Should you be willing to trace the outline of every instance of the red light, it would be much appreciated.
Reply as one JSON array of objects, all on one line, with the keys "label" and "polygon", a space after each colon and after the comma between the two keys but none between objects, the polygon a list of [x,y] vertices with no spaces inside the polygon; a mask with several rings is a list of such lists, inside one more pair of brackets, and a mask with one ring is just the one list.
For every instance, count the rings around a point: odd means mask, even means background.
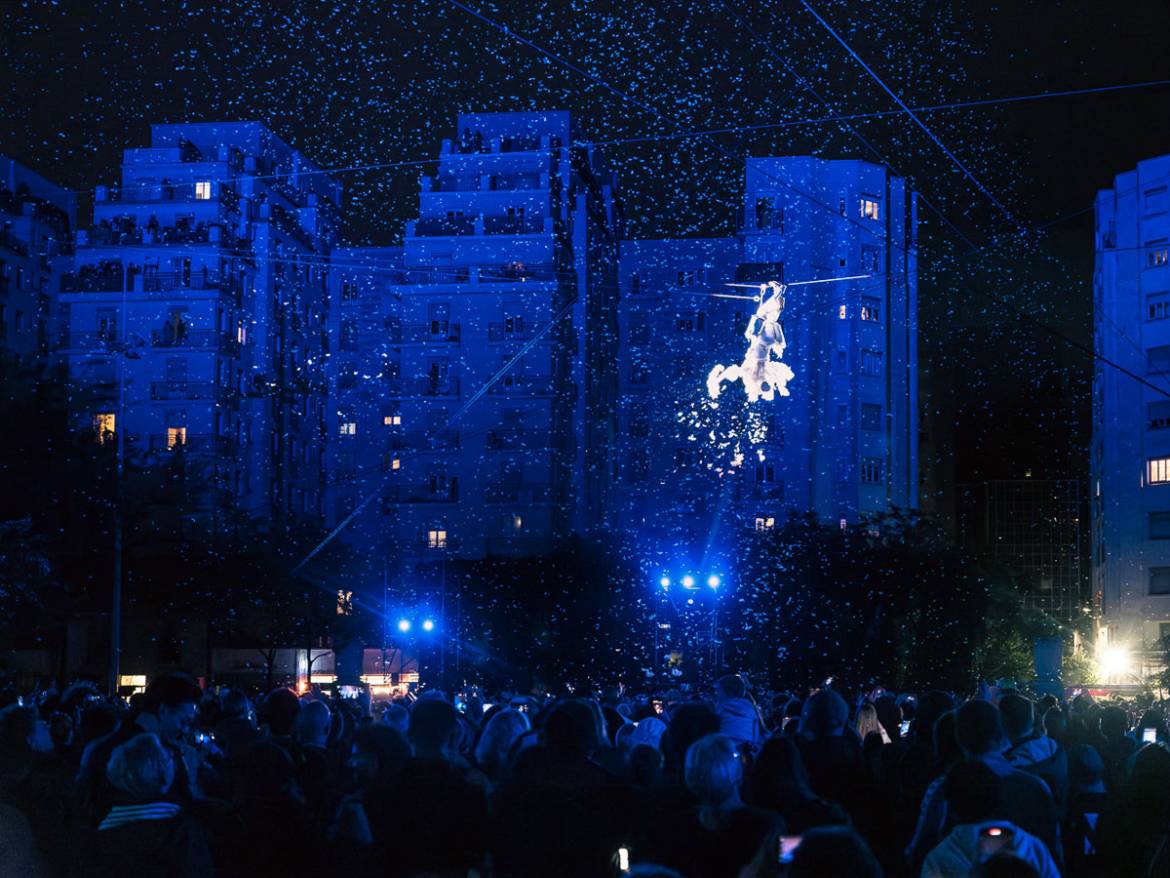
[{"label": "red light", "polygon": [[988,835],[992,837],[998,837],[1002,835],[1002,829],[998,827],[991,827],[988,831]]}]

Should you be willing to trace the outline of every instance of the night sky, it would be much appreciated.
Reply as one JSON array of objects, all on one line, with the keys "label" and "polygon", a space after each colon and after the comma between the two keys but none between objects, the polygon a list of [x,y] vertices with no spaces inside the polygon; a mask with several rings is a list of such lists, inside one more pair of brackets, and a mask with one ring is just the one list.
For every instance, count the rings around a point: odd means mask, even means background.
[{"label": "night sky", "polygon": [[[578,67],[570,70],[448,0],[417,2],[123,2],[84,0],[77,2],[8,2],[0,6],[0,149],[54,181],[82,191],[116,179],[122,148],[148,144],[150,123],[242,119],[261,120],[323,167],[340,169],[434,158],[458,111],[566,108],[572,112],[578,138],[614,142],[603,153],[618,171],[631,237],[726,235],[732,233],[743,173],[742,155],[809,154],[885,161],[911,182],[955,227],[924,208],[920,314],[928,414],[938,411],[933,441],[955,451],[953,481],[1033,474],[1083,478],[1092,360],[1058,335],[1019,317],[1022,311],[1080,344],[1091,344],[1092,205],[1093,193],[1141,159],[1170,152],[1170,85],[924,112],[919,117],[992,196],[981,191],[897,105],[800,2],[520,2],[465,5]],[[919,107],[1170,79],[1170,4],[1012,0],[1003,4],[881,0],[809,2],[906,104]],[[417,209],[418,166],[337,171],[347,190],[346,239],[353,244],[394,244]],[[708,136],[676,137],[680,132],[744,126],[774,126]],[[841,123],[825,116],[888,113]]]}]

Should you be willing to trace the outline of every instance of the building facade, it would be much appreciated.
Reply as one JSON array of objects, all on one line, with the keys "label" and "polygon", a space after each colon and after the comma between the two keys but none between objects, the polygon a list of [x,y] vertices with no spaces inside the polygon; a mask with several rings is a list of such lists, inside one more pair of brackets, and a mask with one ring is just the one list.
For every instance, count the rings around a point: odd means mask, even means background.
[{"label": "building facade", "polygon": [[1170,633],[1170,195],[1170,155],[1141,162],[1135,170],[1116,176],[1114,187],[1099,193],[1096,202],[1094,301],[1094,338],[1097,354],[1122,368],[1112,368],[1099,360],[1095,366],[1093,389],[1093,434],[1090,458],[1090,491],[1094,597],[1100,607],[1099,649],[1125,650],[1151,660],[1159,653],[1159,640]]},{"label": "building facade", "polygon": [[378,496],[347,528],[349,539],[381,547],[397,572],[403,561],[542,553],[571,533],[584,533],[601,523],[609,485],[616,405],[616,282],[619,212],[612,185],[588,148],[573,146],[569,115],[565,112],[460,114],[455,138],[442,141],[436,174],[422,177],[418,218],[407,223],[403,247],[340,251],[335,262],[330,377],[334,391],[333,449],[329,456],[330,515],[344,521],[366,497]]},{"label": "building facade", "polygon": [[[621,255],[619,486],[611,514],[615,527],[644,533],[659,546],[705,556],[716,550],[728,528],[771,529],[793,512],[810,512],[824,522],[855,522],[867,514],[917,506],[917,389],[915,200],[901,179],[870,163],[796,157],[748,159],[739,234],[729,239],[624,242]],[[792,282],[781,320],[787,344],[784,360],[795,372],[788,395],[747,405],[742,385],[725,386],[714,409],[707,400],[706,378],[714,365],[740,363],[748,346],[743,334],[756,307],[750,288],[726,287],[726,283]],[[796,283],[860,275],[861,279],[801,286]]]},{"label": "building facade", "polygon": [[56,303],[61,277],[68,269],[76,218],[76,201],[72,193],[53,184],[11,159],[0,156],[0,356],[29,364],[43,359],[48,353],[53,335]]},{"label": "building facade", "polygon": [[265,520],[314,522],[323,519],[326,386],[324,369],[328,319],[328,262],[340,200],[340,187],[259,123],[153,125],[150,146],[125,150],[120,185],[97,187],[92,228],[78,232],[73,271],[63,278],[59,310],[58,355],[68,368],[72,417],[78,429],[91,430],[97,442],[113,442],[121,430],[126,450],[157,462],[181,462],[202,489],[196,505],[210,514],[228,509]]}]

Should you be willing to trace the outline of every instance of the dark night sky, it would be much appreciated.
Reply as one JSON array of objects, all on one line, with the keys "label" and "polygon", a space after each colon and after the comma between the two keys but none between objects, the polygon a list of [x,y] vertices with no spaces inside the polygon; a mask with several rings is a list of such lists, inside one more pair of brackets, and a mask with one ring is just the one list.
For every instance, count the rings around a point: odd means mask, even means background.
[{"label": "dark night sky", "polygon": [[[152,2],[83,0],[76,2],[8,2],[0,10],[4,50],[0,63],[0,149],[63,185],[84,190],[116,178],[121,148],[146,144],[150,122],[249,118],[263,121],[322,166],[336,168],[434,157],[457,111],[565,107],[573,112],[579,136],[601,140],[652,136],[681,130],[549,60],[445,0],[414,2]],[[1091,340],[1091,212],[1055,225],[1036,244],[1021,237],[930,140],[903,115],[851,124],[982,250],[975,258],[930,213],[924,213],[924,269],[920,289],[923,344],[932,357],[936,394],[958,402],[952,417],[962,433],[957,479],[1012,474],[1048,446],[1063,448],[1055,471],[1073,475],[1083,464],[1090,360],[1050,334],[1024,324],[980,294],[990,289],[1083,342]],[[891,110],[894,104],[797,1],[674,3],[515,0],[474,7],[690,129],[798,121],[827,115]],[[1170,79],[1165,41],[1170,29],[1170,3],[1013,0],[1001,4],[890,0],[811,2],[910,106]],[[923,114],[929,127],[1027,228],[1090,207],[1095,191],[1142,159],[1170,151],[1170,86]],[[633,236],[729,234],[743,166],[730,156],[811,152],[828,157],[875,158],[840,122],[717,136],[723,151],[703,137],[612,146],[605,154],[618,170]],[[356,243],[394,243],[416,206],[418,168],[338,172],[349,193],[348,238]],[[827,104],[798,85],[794,73],[805,79]]]}]

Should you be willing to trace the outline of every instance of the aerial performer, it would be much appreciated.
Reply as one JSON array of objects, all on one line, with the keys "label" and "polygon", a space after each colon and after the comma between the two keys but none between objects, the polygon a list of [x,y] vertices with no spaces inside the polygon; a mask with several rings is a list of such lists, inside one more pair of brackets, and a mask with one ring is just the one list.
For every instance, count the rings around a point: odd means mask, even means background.
[{"label": "aerial performer", "polygon": [[728,367],[718,364],[710,371],[706,382],[709,398],[716,399],[721,395],[723,382],[742,381],[749,403],[753,403],[762,398],[771,401],[777,392],[782,396],[790,395],[786,384],[795,377],[793,371],[783,360],[786,344],[780,318],[785,306],[785,285],[776,281],[769,281],[758,285],[759,294],[753,298],[757,303],[757,308],[743,335],[750,343],[741,364]]},{"label": "aerial performer", "polygon": [[794,377],[794,371],[782,360],[787,346],[780,319],[785,306],[785,293],[791,287],[870,278],[869,274],[795,282],[787,284],[775,280],[757,284],[725,284],[732,287],[743,287],[759,290],[756,296],[712,294],[717,297],[743,299],[757,302],[757,307],[744,333],[749,345],[741,364],[728,367],[718,363],[707,376],[707,389],[709,397],[714,400],[721,395],[723,382],[742,381],[749,403],[754,403],[760,399],[773,400],[778,392],[780,396],[789,396],[788,384]]}]

